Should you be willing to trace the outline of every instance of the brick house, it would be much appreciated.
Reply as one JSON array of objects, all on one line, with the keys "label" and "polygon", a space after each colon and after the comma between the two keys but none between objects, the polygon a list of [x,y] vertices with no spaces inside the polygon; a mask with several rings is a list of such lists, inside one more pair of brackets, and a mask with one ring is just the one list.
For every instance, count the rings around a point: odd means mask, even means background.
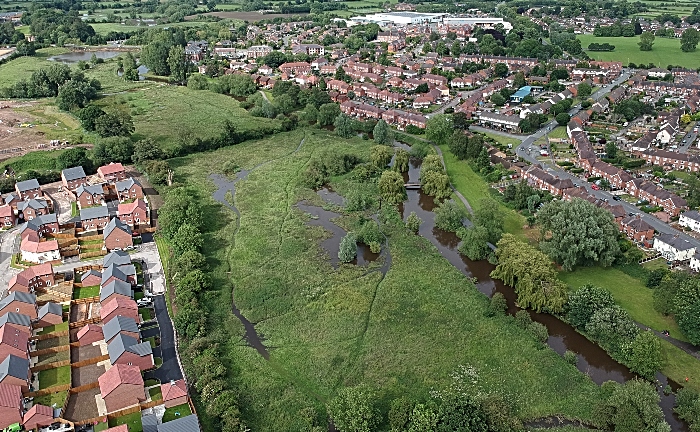
[{"label": "brick house", "polygon": [[36,288],[50,286],[55,285],[55,278],[52,265],[50,263],[46,263],[27,268],[11,278],[8,285],[8,294],[14,291],[33,292]]},{"label": "brick house", "polygon": [[10,227],[15,225],[16,221],[15,215],[13,210],[10,205],[2,205],[0,208],[0,225],[6,227]]},{"label": "brick house", "polygon": [[38,312],[36,304],[36,296],[32,294],[21,292],[13,292],[4,297],[0,302],[0,315],[4,315],[11,312],[14,312],[28,316],[32,319],[36,319],[38,315]]},{"label": "brick house", "polygon": [[53,409],[47,406],[39,404],[35,404],[24,414],[23,421],[23,425],[26,430],[32,430],[43,427],[46,427],[52,424],[54,419],[53,414]]},{"label": "brick house", "polygon": [[[124,299],[120,297],[116,297],[102,305],[100,312],[100,316],[103,323],[107,323],[119,315],[132,318],[138,323],[140,320],[138,311],[138,307],[135,301],[131,299]],[[2,309],[0,309],[0,314],[2,313]]]},{"label": "brick house", "polygon": [[100,341],[104,339],[102,327],[98,325],[90,323],[81,328],[76,335],[77,341],[79,346],[91,345],[96,342]]},{"label": "brick house", "polygon": [[20,357],[13,355],[8,355],[0,364],[0,384],[7,384],[21,387],[22,391],[25,392],[29,391],[30,371],[29,367],[30,365],[29,360],[25,357]]},{"label": "brick house", "polygon": [[80,280],[81,286],[84,287],[95,286],[100,285],[102,276],[101,272],[94,270],[89,270],[81,275]]},{"label": "brick house", "polygon": [[23,404],[21,387],[7,384],[0,384],[0,428],[3,429],[11,425],[22,422],[22,410]]},{"label": "brick house", "polygon": [[144,382],[138,367],[119,364],[113,366],[98,378],[100,393],[106,405],[107,413],[111,413],[126,408],[137,405],[146,400],[144,386]]},{"label": "brick house", "polygon": [[61,177],[63,186],[68,190],[72,192],[80,186],[87,186],[87,177],[82,166],[81,166],[71,168],[62,170]]},{"label": "brick house", "polygon": [[43,201],[38,200],[34,199],[29,200],[20,202],[17,205],[17,209],[21,216],[25,221],[32,220],[38,216],[47,215],[49,211],[47,204]]},{"label": "brick house", "polygon": [[639,215],[625,217],[620,223],[621,231],[625,233],[629,238],[637,242],[642,242],[651,240],[654,236],[654,228],[650,225],[641,219]]},{"label": "brick house", "polygon": [[[100,303],[104,304],[117,297],[121,297],[125,299],[132,299],[133,294],[132,291],[132,285],[125,281],[112,277],[109,282],[101,287],[100,292]],[[114,270],[118,272],[120,270]]]},{"label": "brick house", "polygon": [[93,207],[81,209],[80,214],[81,226],[86,231],[95,231],[103,228],[110,222],[108,208],[104,206],[100,206],[98,207]]},{"label": "brick house", "polygon": [[131,257],[127,252],[123,251],[113,251],[104,256],[103,263],[103,268],[107,268],[113,265],[118,267],[127,265],[131,265]]},{"label": "brick house", "polygon": [[187,403],[188,399],[187,387],[183,379],[161,384],[161,391],[164,403],[167,409],[169,408]]},{"label": "brick house", "polygon": [[154,362],[152,348],[149,341],[140,342],[136,339],[124,334],[118,333],[107,346],[110,359],[112,365],[130,365],[138,366],[140,371],[148,370],[154,367]]},{"label": "brick house", "polygon": [[105,204],[105,193],[102,185],[88,185],[86,186],[79,186],[74,193],[78,204],[81,209],[94,206]]},{"label": "brick house", "polygon": [[21,358],[28,359],[29,357],[29,341],[30,333],[7,326],[0,327],[0,361],[4,361],[8,356],[13,355]]},{"label": "brick house", "polygon": [[39,308],[38,315],[38,320],[37,327],[43,328],[48,326],[61,324],[63,321],[63,313],[61,305],[52,302],[48,302]]},{"label": "brick house", "polygon": [[104,337],[104,340],[109,344],[117,335],[122,334],[128,336],[139,341],[140,339],[140,333],[136,321],[131,318],[122,316],[117,316],[104,325],[101,333]]},{"label": "brick house", "polygon": [[113,183],[117,181],[121,181],[127,178],[125,169],[121,163],[112,163],[99,167],[97,170],[99,177],[108,182]]},{"label": "brick house", "polygon": [[13,312],[0,316],[0,327],[5,326],[29,333],[31,333],[32,324],[31,319],[29,316]]},{"label": "brick house", "polygon": [[19,197],[19,199],[23,200],[43,197],[43,193],[37,179],[29,179],[15,183],[15,189]]},{"label": "brick house", "polygon": [[20,250],[21,260],[29,262],[36,263],[53,262],[60,261],[61,258],[59,245],[57,240],[45,240],[41,238],[34,232],[26,229],[22,234],[22,240],[20,244]]},{"label": "brick house", "polygon": [[128,179],[121,181],[116,182],[115,186],[119,201],[122,201],[138,199],[143,199],[144,195],[142,186],[135,180],[132,178],[128,178]]},{"label": "brick house", "polygon": [[105,247],[108,251],[118,249],[122,250],[133,245],[133,239],[131,227],[127,225],[121,220],[117,218],[113,218],[104,228],[103,236]]}]

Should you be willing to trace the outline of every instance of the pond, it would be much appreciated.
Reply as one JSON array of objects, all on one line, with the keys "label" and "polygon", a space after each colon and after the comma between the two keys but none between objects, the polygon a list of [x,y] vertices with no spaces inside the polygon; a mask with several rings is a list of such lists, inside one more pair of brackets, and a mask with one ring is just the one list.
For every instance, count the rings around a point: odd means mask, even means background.
[{"label": "pond", "polygon": [[48,60],[66,64],[75,64],[82,60],[88,62],[91,60],[93,53],[98,58],[105,60],[113,58],[125,53],[124,51],[108,50],[102,51],[79,51],[67,53],[49,57]]}]

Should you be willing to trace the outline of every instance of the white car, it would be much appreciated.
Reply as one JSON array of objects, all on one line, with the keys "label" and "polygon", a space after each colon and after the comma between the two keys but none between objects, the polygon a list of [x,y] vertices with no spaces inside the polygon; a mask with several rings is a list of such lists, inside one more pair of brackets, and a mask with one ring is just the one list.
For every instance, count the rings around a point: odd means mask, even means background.
[{"label": "white car", "polygon": [[140,306],[147,306],[153,303],[151,298],[144,297],[146,298],[139,299],[137,302],[137,305]]}]

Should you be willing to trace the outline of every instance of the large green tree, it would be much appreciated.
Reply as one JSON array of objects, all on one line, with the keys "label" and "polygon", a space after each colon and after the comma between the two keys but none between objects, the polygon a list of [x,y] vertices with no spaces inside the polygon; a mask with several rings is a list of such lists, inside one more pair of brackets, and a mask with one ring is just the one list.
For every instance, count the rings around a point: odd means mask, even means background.
[{"label": "large green tree", "polygon": [[380,169],[385,169],[391,160],[394,153],[393,148],[383,145],[373,146],[370,150],[370,159],[373,165]]},{"label": "large green tree", "polygon": [[328,413],[338,431],[343,432],[371,432],[375,431],[381,419],[380,413],[376,406],[376,397],[374,392],[369,388],[362,386],[355,387],[346,387],[340,390],[337,395],[328,403],[327,407]]},{"label": "large green tree", "polygon": [[670,432],[670,426],[665,422],[663,413],[659,405],[660,398],[655,389],[652,385],[640,380],[630,380],[623,385],[610,381],[603,384],[603,393],[608,395],[605,401],[601,404],[601,408],[598,412],[602,420],[608,424],[608,429],[617,432]]},{"label": "large green tree", "polygon": [[550,202],[541,208],[537,214],[537,219],[541,227],[541,249],[548,254],[566,270],[570,270],[579,265],[597,265],[610,266],[619,252],[619,246],[617,241],[618,229],[611,215],[607,210],[597,207],[589,202],[581,199],[575,199],[571,201],[558,200]]},{"label": "large green tree", "polygon": [[333,123],[335,130],[336,135],[347,139],[353,137],[355,133],[354,123],[353,119],[346,115],[342,113],[336,117]]},{"label": "large green tree", "polygon": [[653,380],[657,371],[661,369],[663,358],[660,341],[652,331],[643,331],[638,334],[632,344],[631,349],[631,354],[628,363],[631,371],[636,373],[648,380]]},{"label": "large green tree", "polygon": [[615,303],[613,296],[609,291],[589,284],[585,284],[568,296],[567,308],[567,318],[571,324],[582,330],[588,323],[595,312],[601,309],[612,307]]},{"label": "large green tree", "polygon": [[439,145],[447,144],[449,143],[449,139],[453,132],[453,128],[451,120],[449,116],[444,114],[438,114],[429,118],[426,124],[426,137]]},{"label": "large green tree", "polygon": [[379,120],[375,126],[373,130],[373,135],[374,141],[378,144],[387,145],[391,145],[393,142],[393,132],[386,122],[383,120]]},{"label": "large green tree", "polygon": [[591,317],[585,328],[586,332],[603,347],[615,357],[619,359],[625,359],[627,356],[625,350],[637,336],[639,332],[638,328],[625,310],[614,304],[613,306],[597,310]]},{"label": "large green tree", "polygon": [[653,33],[646,31],[640,34],[640,40],[638,43],[639,46],[641,51],[651,51],[654,43],[655,37]]},{"label": "large green tree", "polygon": [[155,75],[166,76],[170,75],[170,70],[168,60],[171,45],[165,42],[158,40],[156,40],[143,47],[140,56],[141,63],[148,67]]},{"label": "large green tree", "polygon": [[397,204],[403,202],[406,198],[406,193],[403,176],[397,172],[392,170],[388,170],[383,172],[379,180],[379,189],[382,199],[391,204]]},{"label": "large green tree", "polygon": [[493,244],[497,243],[504,231],[504,216],[499,204],[494,200],[490,198],[485,198],[480,201],[479,206],[474,212],[473,222],[477,226],[485,228],[488,234],[487,241]]},{"label": "large green tree", "polygon": [[697,46],[700,41],[700,32],[693,28],[687,28],[682,34],[680,42],[681,46],[681,50],[684,52],[692,52],[696,50]]},{"label": "large green tree", "polygon": [[184,49],[180,46],[172,46],[169,51],[167,59],[167,63],[170,70],[170,74],[173,80],[178,83],[182,83],[186,81],[189,63],[186,58]]}]

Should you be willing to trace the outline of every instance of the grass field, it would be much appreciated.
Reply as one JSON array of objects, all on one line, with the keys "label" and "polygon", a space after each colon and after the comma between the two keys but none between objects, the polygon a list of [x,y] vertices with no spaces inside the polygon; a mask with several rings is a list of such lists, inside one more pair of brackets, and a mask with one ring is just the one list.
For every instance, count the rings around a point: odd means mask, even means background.
[{"label": "grass field", "polygon": [[139,411],[137,412],[119,417],[118,418],[109,420],[109,426],[110,428],[122,425],[127,425],[128,431],[131,432],[143,432],[143,427],[141,419],[141,412]]},{"label": "grass field", "polygon": [[[169,161],[176,171],[176,181],[198,189],[209,227],[204,248],[210,264],[213,286],[218,288],[203,299],[209,321],[218,339],[227,340],[227,361],[235,365],[244,419],[252,430],[306,430],[298,412],[307,407],[319,408],[343,386],[366,383],[378,389],[383,407],[398,396],[407,395],[416,400],[426,400],[431,389],[443,388],[451,381],[450,375],[459,365],[471,365],[479,372],[478,386],[481,391],[506,396],[520,418],[527,419],[556,414],[596,421],[593,411],[599,388],[550,349],[542,349],[507,317],[484,318],[487,299],[426,240],[398,228],[390,231],[391,268],[386,276],[347,264],[334,271],[318,242],[325,236],[323,229],[306,227],[306,216],[293,207],[302,198],[321,204],[317,194],[299,187],[299,178],[309,160],[324,150],[349,152],[367,159],[370,142],[357,139],[346,141],[321,131],[311,130],[282,134],[256,142],[248,142],[204,155],[196,155]],[[207,176],[226,160],[235,160],[244,170],[269,160],[237,185],[236,204],[241,214],[240,228],[233,238],[234,213],[222,210],[208,197],[213,188]],[[242,326],[230,312],[233,281],[237,306],[272,346],[268,363],[241,340]],[[346,215],[337,223],[352,226],[354,218]],[[305,141],[299,152],[290,155],[305,135]]]},{"label": "grass field", "polygon": [[178,418],[184,417],[192,413],[190,408],[188,404],[184,404],[166,409],[162,419],[163,423],[174,420]]},{"label": "grass field", "polygon": [[61,385],[70,384],[71,380],[71,366],[63,366],[61,367],[45,370],[39,371],[39,385],[40,389],[43,389],[55,386]]},{"label": "grass field", "polygon": [[503,145],[511,144],[515,147],[521,143],[521,140],[515,139],[517,138],[508,137],[501,135],[498,134],[485,132],[484,135],[485,135],[493,139],[497,142]]},{"label": "grass field", "polygon": [[20,57],[1,65],[0,66],[0,87],[6,87],[13,84],[17,81],[24,78],[29,78],[32,72],[54,63],[47,60],[49,57],[67,52],[69,50],[62,48],[52,47],[37,50],[36,56],[26,57]]},{"label": "grass field", "polygon": [[139,26],[125,25],[118,23],[94,23],[90,24],[94,29],[97,34],[104,35],[110,32],[134,32],[140,30],[155,28],[176,27],[199,27],[209,24],[204,22],[187,21],[175,23],[161,24],[152,27],[144,26]]},{"label": "grass field", "polygon": [[68,397],[68,391],[63,391],[61,392],[53,393],[48,395],[40,396],[35,397],[34,402],[35,404],[39,404],[52,407],[55,403],[57,407],[61,408],[67,399]]},{"label": "grass field", "polygon": [[74,288],[73,297],[74,299],[78,299],[92,297],[99,296],[100,288],[99,284],[98,286],[78,287]]},{"label": "grass field", "polygon": [[652,63],[657,67],[665,68],[669,65],[680,65],[684,67],[695,69],[700,67],[700,50],[690,53],[681,52],[679,39],[665,38],[657,37],[653,46],[653,50],[649,52],[641,52],[637,43],[640,41],[638,37],[627,38],[623,37],[596,37],[592,35],[578,35],[577,37],[581,42],[582,47],[586,49],[590,43],[609,43],[615,46],[615,51],[609,52],[585,51],[589,56],[597,60],[610,61],[619,61],[626,65],[630,62],[637,64],[647,64]]}]

